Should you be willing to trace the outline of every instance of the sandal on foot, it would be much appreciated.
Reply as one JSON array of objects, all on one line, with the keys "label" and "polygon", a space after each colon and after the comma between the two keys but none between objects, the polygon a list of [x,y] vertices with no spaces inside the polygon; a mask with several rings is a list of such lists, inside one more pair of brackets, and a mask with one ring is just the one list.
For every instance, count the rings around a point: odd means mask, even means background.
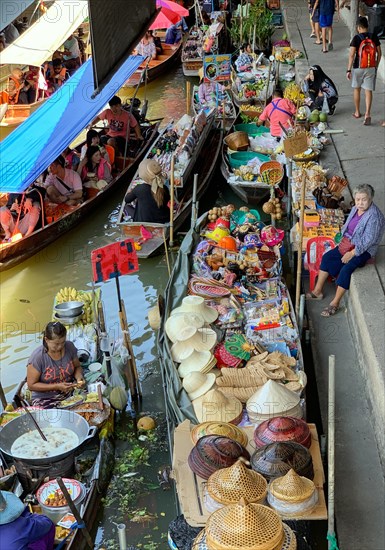
[{"label": "sandal on foot", "polygon": [[319,45],[323,44],[321,43],[323,42],[319,42],[315,41],[314,44]]},{"label": "sandal on foot", "polygon": [[370,117],[365,117],[363,124],[363,125],[367,126],[371,125],[371,117],[369,116]]},{"label": "sandal on foot", "polygon": [[310,36],[310,38],[315,38],[316,37],[315,33],[311,33]]},{"label": "sandal on foot", "polygon": [[329,305],[321,312],[321,316],[325,317],[329,317],[333,316],[339,311],[339,307]]},{"label": "sandal on foot", "polygon": [[306,293],[306,298],[309,300],[323,300],[324,297],[323,294],[318,295],[318,296],[313,293],[314,292],[308,292],[310,293]]},{"label": "sandal on foot", "polygon": [[362,116],[361,114],[357,115],[356,113],[352,113],[352,117],[358,119],[362,117]]},{"label": "sandal on foot", "polygon": [[328,50],[323,50],[323,53],[328,53]]}]

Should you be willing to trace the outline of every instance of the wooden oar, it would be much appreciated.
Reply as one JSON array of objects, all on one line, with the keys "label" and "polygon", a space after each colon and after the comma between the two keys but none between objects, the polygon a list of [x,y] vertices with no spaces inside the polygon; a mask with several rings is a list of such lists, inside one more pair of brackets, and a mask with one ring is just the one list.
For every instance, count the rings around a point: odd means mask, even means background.
[{"label": "wooden oar", "polygon": [[94,546],[92,539],[89,532],[82,519],[61,477],[57,477],[56,480],[65,498],[67,503],[79,526],[83,527],[80,529],[84,536],[88,546],[92,549]]},{"label": "wooden oar", "polygon": [[20,398],[20,403],[22,407],[25,411],[34,424],[37,430],[44,441],[48,441],[46,437],[38,424],[36,420],[29,410],[28,407],[23,399]]}]

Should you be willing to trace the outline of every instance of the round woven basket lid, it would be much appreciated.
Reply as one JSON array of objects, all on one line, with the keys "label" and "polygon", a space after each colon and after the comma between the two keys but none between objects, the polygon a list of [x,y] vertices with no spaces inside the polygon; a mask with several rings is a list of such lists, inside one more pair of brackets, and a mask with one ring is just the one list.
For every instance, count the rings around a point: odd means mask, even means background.
[{"label": "round woven basket lid", "polygon": [[268,480],[283,476],[292,468],[300,475],[313,480],[314,474],[312,459],[311,455],[308,449],[302,445],[294,442],[277,442],[265,446],[255,451],[251,458],[251,465],[253,469],[264,476]]},{"label": "round woven basket lid", "polygon": [[301,419],[292,417],[278,416],[263,422],[254,430],[254,440],[257,446],[261,447],[268,444],[279,441],[294,441],[303,445],[308,448],[310,448],[311,442],[311,436],[309,428],[306,422]]},{"label": "round woven basket lid", "polygon": [[312,480],[302,476],[300,476],[291,468],[286,475],[272,480],[269,486],[269,492],[276,498],[286,502],[298,503],[309,499],[315,492],[316,488]]},{"label": "round woven basket lid", "polygon": [[215,512],[210,516],[206,524],[206,540],[208,548],[214,550],[281,550],[285,538],[283,524],[278,514],[270,508],[259,504],[250,504],[244,498],[239,503],[226,506]]},{"label": "round woven basket lid", "polygon": [[219,435],[227,437],[236,441],[244,447],[246,447],[248,443],[248,438],[246,434],[239,428],[232,424],[225,422],[204,422],[194,427],[191,432],[191,437],[194,444],[202,437],[206,435]]},{"label": "round woven basket lid", "polygon": [[[297,542],[295,534],[289,526],[283,523],[284,533],[284,540],[279,550],[297,550]],[[206,535],[206,531],[204,528],[195,539],[192,546],[191,550],[211,550],[207,544]]]},{"label": "round woven basket lid", "polygon": [[234,504],[239,502],[241,498],[245,498],[249,502],[258,503],[266,497],[267,491],[267,482],[261,475],[254,471],[249,469],[246,465],[244,459],[240,458],[232,466],[220,470],[211,475],[207,483],[207,488],[209,495],[221,504]]}]

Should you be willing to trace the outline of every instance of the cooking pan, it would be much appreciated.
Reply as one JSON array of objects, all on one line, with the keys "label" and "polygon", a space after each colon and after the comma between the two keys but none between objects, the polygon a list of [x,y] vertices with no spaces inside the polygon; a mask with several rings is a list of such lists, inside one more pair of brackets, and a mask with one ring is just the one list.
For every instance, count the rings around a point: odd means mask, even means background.
[{"label": "cooking pan", "polygon": [[73,449],[57,455],[35,459],[13,455],[11,452],[11,448],[16,439],[27,432],[32,430],[36,430],[34,423],[26,414],[9,421],[0,431],[0,450],[7,455],[20,460],[24,460],[33,465],[41,465],[43,464],[57,462],[72,454],[86,441],[92,438],[97,431],[97,427],[90,427],[87,421],[80,415],[70,410],[54,409],[44,409],[37,411],[30,412],[41,428],[66,428],[75,432],[79,440],[79,444]]}]

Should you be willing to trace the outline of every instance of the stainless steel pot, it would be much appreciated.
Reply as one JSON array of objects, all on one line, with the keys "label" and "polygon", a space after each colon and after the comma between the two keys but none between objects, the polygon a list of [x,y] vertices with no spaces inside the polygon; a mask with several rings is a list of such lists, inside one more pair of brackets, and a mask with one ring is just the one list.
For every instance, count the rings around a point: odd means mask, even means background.
[{"label": "stainless steel pot", "polygon": [[97,427],[90,427],[87,421],[80,415],[70,410],[54,409],[43,409],[45,410],[31,412],[42,429],[47,428],[66,428],[75,432],[79,440],[79,444],[73,449],[64,453],[44,458],[34,459],[27,457],[14,456],[11,452],[11,448],[16,439],[27,432],[36,429],[34,424],[27,414],[25,414],[10,421],[0,430],[0,450],[6,454],[17,459],[24,460],[33,465],[40,465],[59,461],[72,454],[86,441],[92,438],[97,431]]}]

